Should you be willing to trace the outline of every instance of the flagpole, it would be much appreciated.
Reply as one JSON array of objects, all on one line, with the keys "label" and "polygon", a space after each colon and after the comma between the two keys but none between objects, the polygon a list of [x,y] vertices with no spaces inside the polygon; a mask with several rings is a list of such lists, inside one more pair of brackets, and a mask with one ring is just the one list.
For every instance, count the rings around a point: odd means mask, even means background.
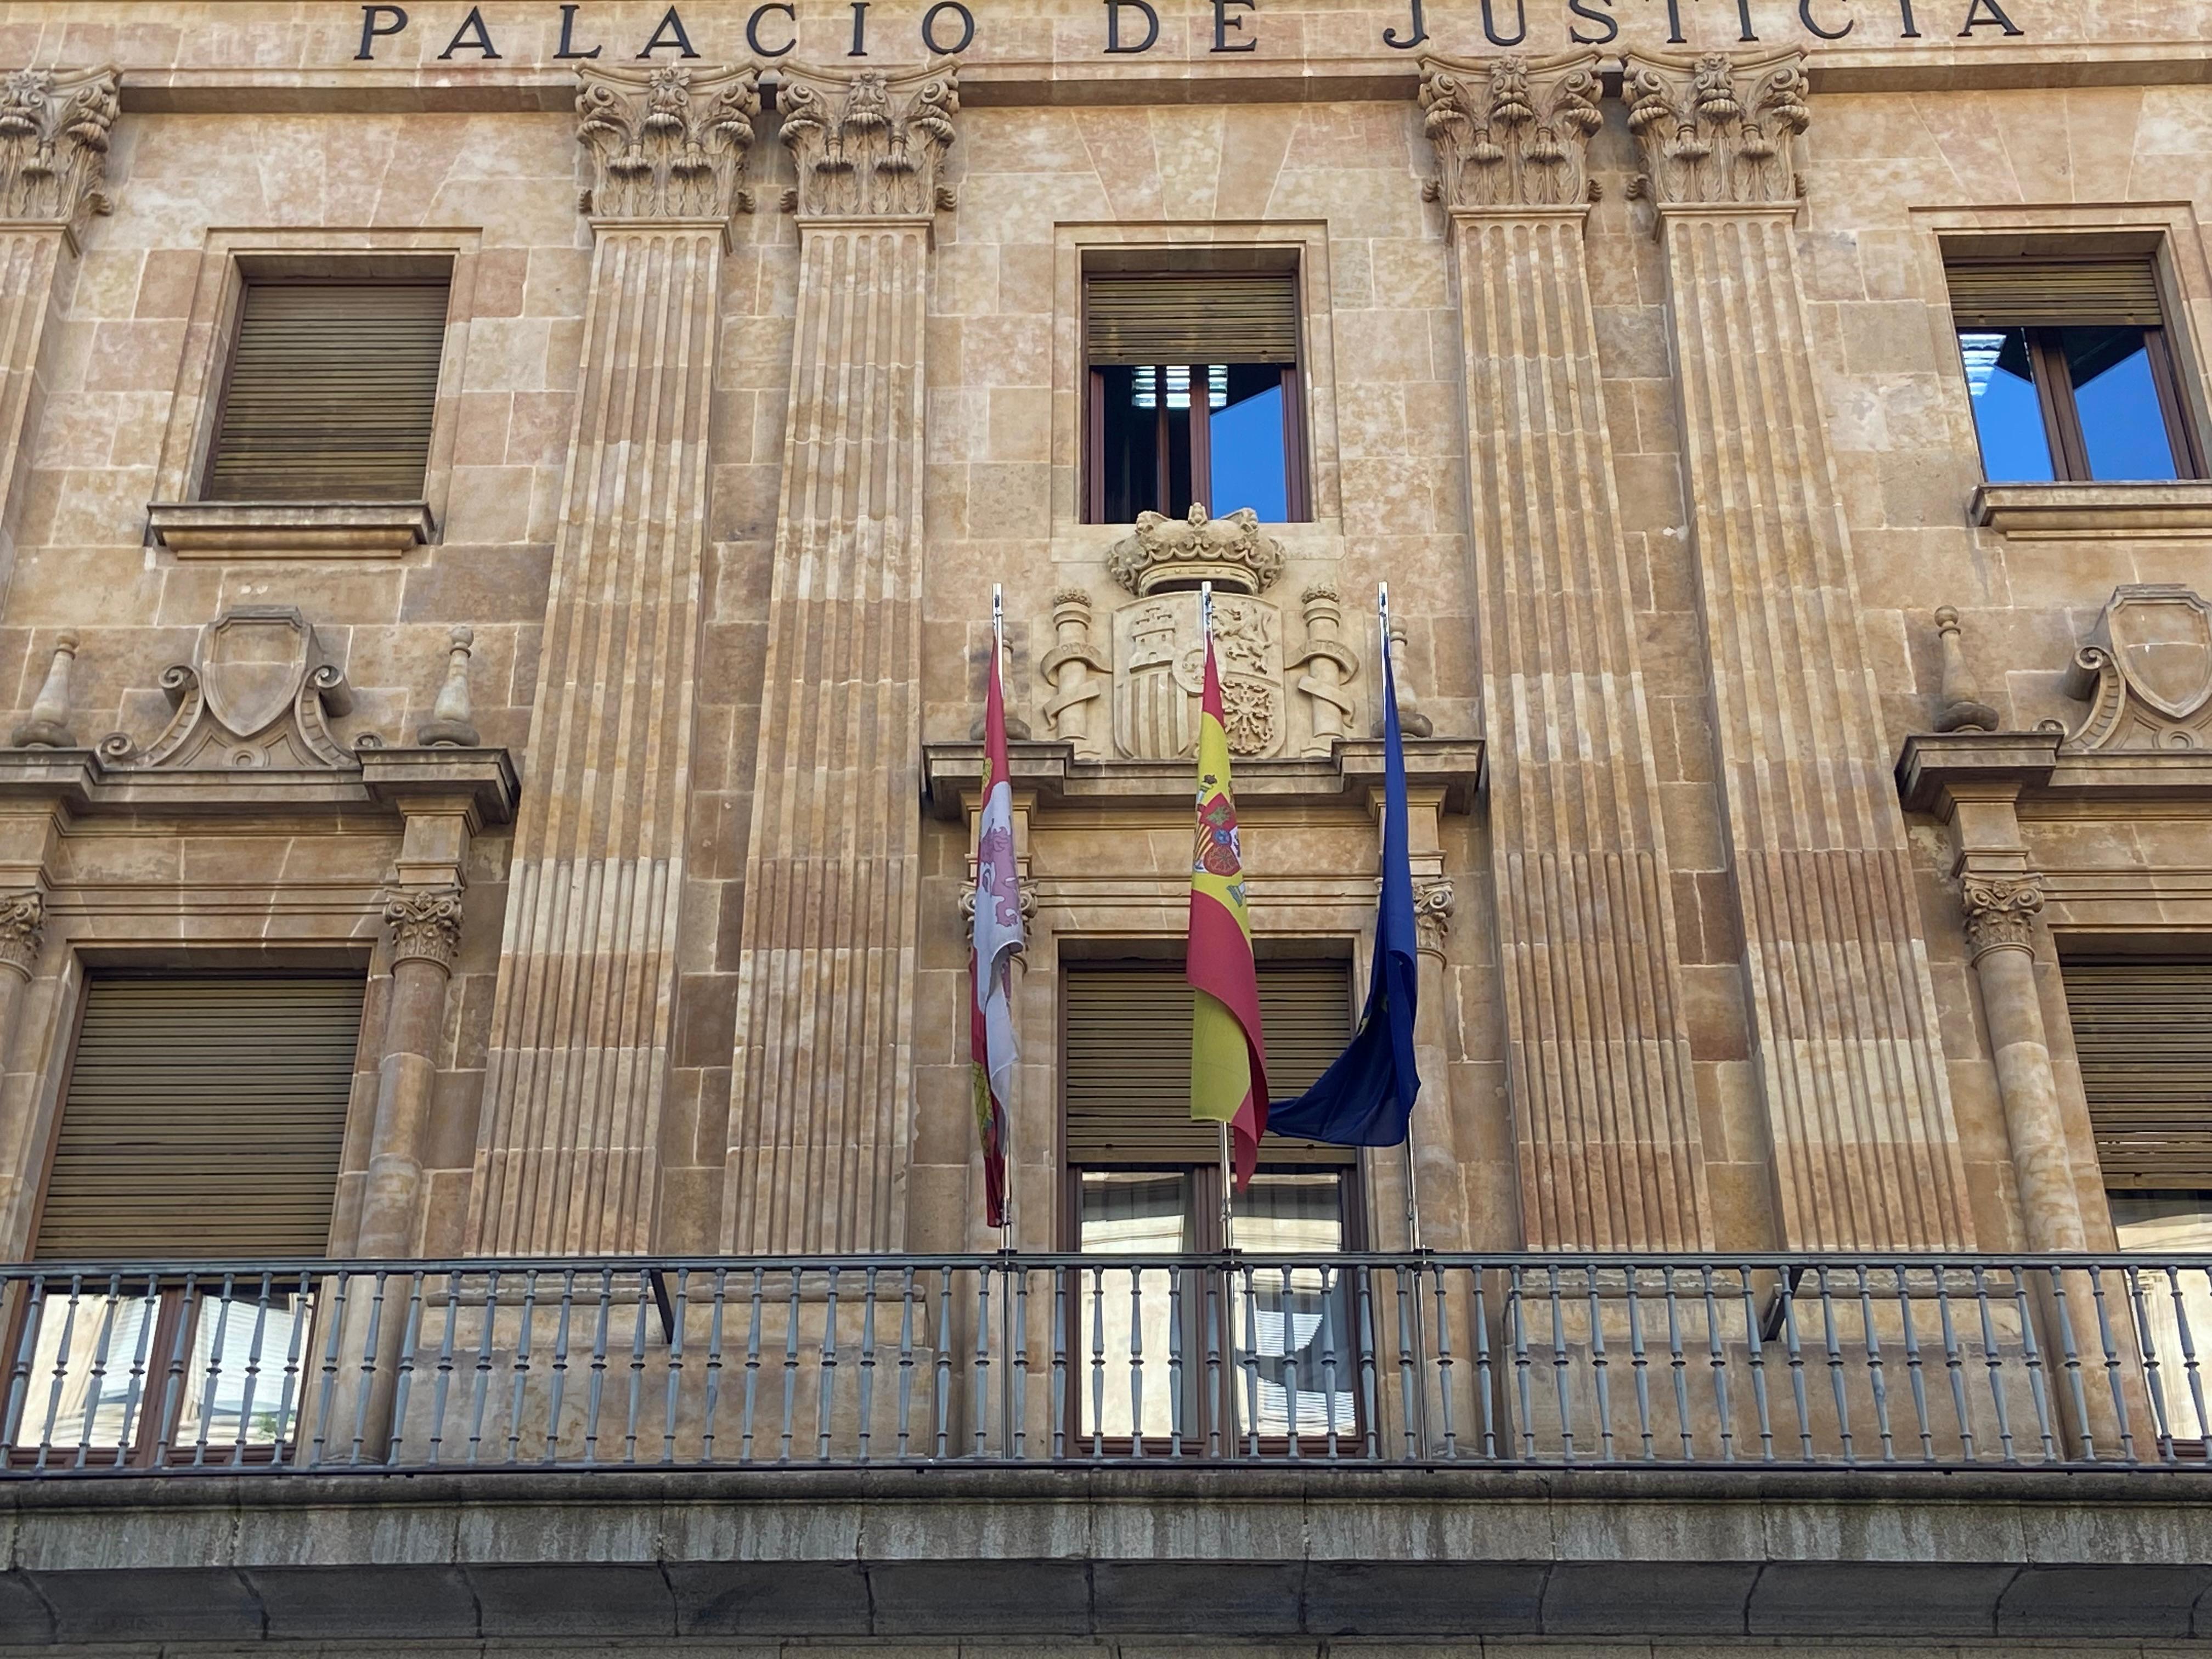
[{"label": "flagpole", "polygon": [[[1231,1127],[1225,1120],[1219,1124],[1218,1155],[1221,1176],[1220,1223],[1223,1249],[1234,1249],[1233,1195],[1234,1192]],[[1204,649],[1210,654],[1212,642],[1212,602],[1211,580],[1201,582],[1200,592],[1201,629]]]},{"label": "flagpole", "polygon": [[[1012,1251],[1014,1244],[1016,1175],[1012,1144],[1012,1102],[1005,1103],[1000,1154],[1004,1170],[1005,1191],[1000,1242],[1001,1252]],[[994,582],[993,595],[993,649],[991,672],[1004,704],[1004,640],[1002,585]]]},{"label": "flagpole", "polygon": [[[1409,1112],[1405,1142],[1405,1173],[1406,1212],[1409,1249],[1417,1252],[1423,1248],[1418,1201],[1417,1169],[1413,1141],[1413,1115]],[[1395,679],[1387,582],[1380,582],[1377,588],[1378,623],[1384,669],[1383,694],[1386,699],[1395,699]]]}]

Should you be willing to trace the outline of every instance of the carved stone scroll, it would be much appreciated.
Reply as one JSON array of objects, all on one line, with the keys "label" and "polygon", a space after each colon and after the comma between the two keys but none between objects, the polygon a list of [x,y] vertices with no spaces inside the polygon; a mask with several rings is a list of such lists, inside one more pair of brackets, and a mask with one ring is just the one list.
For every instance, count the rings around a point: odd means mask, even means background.
[{"label": "carved stone scroll", "polygon": [[1092,602],[1087,592],[1072,587],[1054,595],[1054,643],[1040,662],[1039,670],[1054,689],[1044,709],[1047,726],[1055,737],[1072,743],[1077,759],[1097,759],[1100,751],[1091,728],[1095,702],[1107,696],[1111,683],[1103,677],[1111,673],[1109,663],[1091,643]]},{"label": "carved stone scroll", "polygon": [[1850,544],[1819,392],[1794,231],[1795,190],[1786,141],[1807,123],[1801,58],[1657,59],[1627,54],[1632,126],[1657,191],[1686,482],[1733,884],[1741,930],[1755,1066],[1773,1155],[1781,1244],[1790,1249],[1967,1249],[1974,1235],[1914,878],[1862,623]]},{"label": "carved stone scroll", "polygon": [[781,141],[793,155],[799,182],[791,205],[802,216],[816,217],[923,217],[954,204],[951,187],[941,182],[941,164],[956,136],[951,118],[958,110],[957,70],[948,66],[893,76],[869,70],[850,75],[793,65],[781,68]]},{"label": "carved stone scroll", "polygon": [[430,961],[450,972],[457,956],[462,916],[461,896],[458,890],[447,888],[404,890],[388,900],[384,914],[394,963],[416,958]]},{"label": "carved stone scroll", "polygon": [[2068,694],[2091,705],[2080,727],[2066,735],[2065,748],[2084,750],[2197,750],[2212,747],[2212,603],[2186,586],[2167,584],[2129,584],[2115,588],[2090,637],[2070,664],[2064,685]]},{"label": "carved stone scroll", "polygon": [[325,659],[317,632],[292,606],[236,606],[203,629],[191,661],[163,669],[159,682],[175,709],[167,728],[142,751],[127,732],[111,733],[98,747],[112,763],[167,769],[234,768],[332,769],[352,767],[355,758],[330,732],[326,717],[351,711],[351,693],[341,666]]},{"label": "carved stone scroll", "polygon": [[113,68],[70,72],[28,68],[10,72],[0,84],[0,219],[39,220],[73,227],[88,216],[112,210],[104,187],[111,129],[118,112],[118,75]]},{"label": "carved stone scroll", "polygon": [[34,890],[0,896],[0,965],[12,969],[27,980],[31,975],[44,940],[45,902],[43,894]]},{"label": "carved stone scroll", "polygon": [[[1429,64],[1423,94],[1450,206],[1475,505],[1474,540],[1508,1057],[1524,1233],[1531,1248],[1693,1249],[1711,1243],[1701,1132],[1680,978],[1673,889],[1633,616],[1622,597],[1634,591],[1616,489],[1585,253],[1585,193],[1559,183],[1582,178],[1598,58],[1584,52],[1557,60]],[[1527,165],[1540,134],[1544,166]]]},{"label": "carved stone scroll", "polygon": [[579,141],[591,155],[596,175],[588,208],[594,216],[611,220],[728,219],[735,213],[753,211],[754,193],[746,187],[747,161],[760,103],[755,70],[696,70],[683,64],[660,64],[647,70],[581,66],[576,105]]},{"label": "carved stone scroll", "polygon": [[1343,687],[1356,675],[1359,659],[1340,637],[1342,617],[1337,589],[1323,583],[1307,589],[1301,598],[1307,633],[1304,644],[1289,665],[1304,670],[1296,688],[1309,699],[1310,736],[1302,752],[1311,757],[1329,756],[1337,739],[1352,735],[1356,720],[1356,701]]}]

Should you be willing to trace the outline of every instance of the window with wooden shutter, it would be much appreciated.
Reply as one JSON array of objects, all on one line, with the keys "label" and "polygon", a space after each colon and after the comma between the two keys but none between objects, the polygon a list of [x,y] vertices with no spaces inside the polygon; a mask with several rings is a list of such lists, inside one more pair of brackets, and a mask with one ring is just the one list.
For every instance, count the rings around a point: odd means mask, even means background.
[{"label": "window with wooden shutter", "polygon": [[351,1091],[364,989],[362,977],[194,976],[100,977],[90,981],[42,1206],[34,1255],[42,1261],[125,1260],[155,1264],[217,1258],[319,1255],[325,1251]]},{"label": "window with wooden shutter", "polygon": [[1218,518],[1249,507],[1263,522],[1309,519],[1299,369],[1300,311],[1295,270],[1111,270],[1085,273],[1083,315],[1087,451],[1085,507],[1090,522],[1131,522],[1145,510],[1181,518],[1196,503]]},{"label": "window with wooden shutter", "polygon": [[2067,999],[2104,1184],[2114,1191],[2212,1189],[2212,962],[2141,958],[2127,962],[2068,962],[2063,969]]},{"label": "window with wooden shutter", "polygon": [[[1066,1155],[1070,1164],[1200,1164],[1218,1158],[1218,1130],[1188,1118],[1192,994],[1179,961],[1134,960],[1063,963],[1066,1024],[1063,1085],[1066,1113]],[[1259,963],[1259,984],[1273,1096],[1285,1098],[1309,1087],[1348,1042],[1352,1024],[1348,963],[1270,961]],[[1261,1144],[1263,1164],[1346,1164],[1356,1161],[1353,1149],[1269,1137]]]},{"label": "window with wooden shutter", "polygon": [[448,308],[448,285],[442,282],[249,281],[246,287],[209,465],[205,497],[215,501],[409,501],[422,495]]},{"label": "window with wooden shutter", "polygon": [[2091,258],[1951,258],[1946,267],[1952,310],[1986,477],[1992,483],[2169,480],[2203,474],[2202,450],[2188,414],[2164,319],[2153,258],[2146,253]]}]

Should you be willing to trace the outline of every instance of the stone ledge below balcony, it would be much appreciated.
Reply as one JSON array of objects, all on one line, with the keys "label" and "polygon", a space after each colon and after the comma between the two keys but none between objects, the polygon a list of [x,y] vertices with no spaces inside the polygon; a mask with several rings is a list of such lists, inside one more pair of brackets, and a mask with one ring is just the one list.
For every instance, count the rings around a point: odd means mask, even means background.
[{"label": "stone ledge below balcony", "polygon": [[425,501],[356,502],[253,502],[201,501],[150,504],[148,510],[150,532],[156,541],[179,559],[395,558],[435,539],[438,527]]},{"label": "stone ledge below balcony", "polygon": [[1984,483],[1977,488],[1969,507],[1972,522],[2013,538],[2075,539],[2152,539],[2212,536],[2212,481],[2186,480],[2128,483]]}]

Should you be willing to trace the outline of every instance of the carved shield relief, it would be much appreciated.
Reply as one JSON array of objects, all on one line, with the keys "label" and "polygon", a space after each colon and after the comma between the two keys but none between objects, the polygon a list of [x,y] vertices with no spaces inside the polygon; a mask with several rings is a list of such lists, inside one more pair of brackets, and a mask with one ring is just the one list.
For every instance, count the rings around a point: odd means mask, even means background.
[{"label": "carved shield relief", "polygon": [[204,632],[198,653],[198,670],[209,709],[229,731],[244,738],[257,734],[293,708],[309,666],[311,633],[301,613],[289,607],[240,607],[228,613]]},{"label": "carved shield relief", "polygon": [[2155,709],[2177,720],[2186,720],[2212,698],[2212,608],[2197,593],[2185,590],[2145,591],[2140,588],[2117,594],[2106,617],[2110,647],[2131,690]]},{"label": "carved shield relief", "polygon": [[[1194,752],[1202,689],[1203,649],[1198,593],[1176,592],[1152,595],[1115,613],[1115,738],[1119,753],[1133,758],[1174,758]],[[1223,692],[1224,726],[1232,755],[1262,757],[1279,752],[1284,740],[1282,635],[1280,612],[1267,601],[1240,595],[1218,595],[1214,601],[1214,635]]]}]

